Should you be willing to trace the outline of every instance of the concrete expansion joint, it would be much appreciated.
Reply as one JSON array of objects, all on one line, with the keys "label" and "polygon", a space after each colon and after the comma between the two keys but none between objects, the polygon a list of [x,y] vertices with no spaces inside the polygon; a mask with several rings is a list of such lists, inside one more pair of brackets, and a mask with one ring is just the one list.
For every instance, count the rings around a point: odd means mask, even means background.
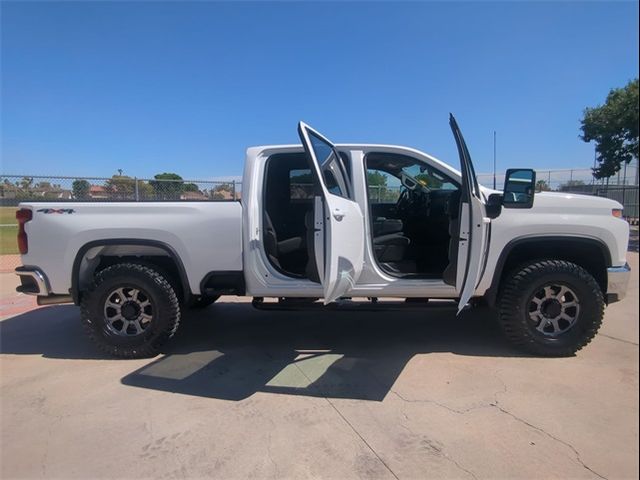
[{"label": "concrete expansion joint", "polygon": [[[342,413],[330,399],[325,396],[321,396],[332,408],[338,415],[347,425],[359,438],[396,480],[400,480],[397,475],[384,460],[366,440],[362,435]],[[312,381],[300,367],[297,363],[294,363],[295,366],[304,377],[312,384]]]}]

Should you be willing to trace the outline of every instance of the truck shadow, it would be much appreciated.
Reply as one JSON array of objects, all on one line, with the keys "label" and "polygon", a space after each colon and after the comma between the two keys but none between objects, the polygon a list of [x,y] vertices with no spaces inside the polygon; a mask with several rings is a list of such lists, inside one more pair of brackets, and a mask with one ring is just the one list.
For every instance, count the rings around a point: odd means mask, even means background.
[{"label": "truck shadow", "polygon": [[487,309],[476,309],[456,318],[454,308],[420,312],[337,312],[260,312],[245,304],[221,303],[188,317],[165,355],[124,377],[121,382],[126,385],[197,396],[229,400],[242,400],[258,392],[350,399],[383,400],[409,361],[417,354],[443,352],[474,356],[520,356],[503,339],[491,312]]},{"label": "truck shadow", "polygon": [[48,358],[73,359],[108,359],[109,357],[98,351],[87,339],[80,324],[79,308],[71,305],[55,305],[57,306],[40,307],[4,320],[0,322],[0,353],[7,354],[39,354]]},{"label": "truck shadow", "polygon": [[[185,316],[178,332],[161,356],[122,378],[123,385],[226,400],[242,400],[258,392],[267,392],[319,397],[382,400],[410,360],[416,355],[437,352],[451,352],[458,355],[507,357],[520,355],[503,340],[491,311],[485,308],[476,308],[456,317],[454,307],[415,312],[259,312],[246,303],[220,303],[198,312],[190,312]],[[53,306],[34,310],[0,322],[0,351],[5,354],[39,354],[49,358],[114,360],[100,353],[85,337],[80,325],[78,308],[71,306]]]}]

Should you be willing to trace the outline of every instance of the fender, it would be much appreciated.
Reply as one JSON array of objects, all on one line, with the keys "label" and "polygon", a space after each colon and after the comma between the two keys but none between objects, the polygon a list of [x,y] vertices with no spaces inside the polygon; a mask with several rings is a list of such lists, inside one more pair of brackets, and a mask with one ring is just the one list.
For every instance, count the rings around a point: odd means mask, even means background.
[{"label": "fender", "polygon": [[494,270],[491,284],[485,294],[485,299],[490,306],[494,306],[499,291],[500,281],[503,275],[503,270],[512,251],[517,247],[524,245],[538,242],[546,244],[553,243],[573,244],[577,243],[597,247],[602,253],[606,267],[612,266],[611,255],[608,247],[602,240],[592,237],[582,237],[567,235],[559,236],[531,235],[529,236],[517,237],[506,244],[499,257]]},{"label": "fender", "polygon": [[107,246],[122,245],[148,246],[158,248],[164,250],[175,263],[179,272],[180,280],[184,294],[184,300],[187,301],[191,295],[191,290],[185,268],[177,252],[170,245],[160,241],[154,240],[126,238],[119,238],[117,239],[108,239],[91,241],[81,247],[76,254],[73,264],[70,293],[73,299],[74,304],[79,305],[79,275],[81,262],[85,255],[91,248]]}]

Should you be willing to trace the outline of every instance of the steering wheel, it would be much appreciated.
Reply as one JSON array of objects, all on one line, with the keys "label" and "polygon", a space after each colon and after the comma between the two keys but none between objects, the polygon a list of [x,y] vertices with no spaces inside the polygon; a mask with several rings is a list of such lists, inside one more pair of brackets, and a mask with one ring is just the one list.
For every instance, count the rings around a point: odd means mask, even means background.
[{"label": "steering wheel", "polygon": [[409,189],[402,187],[402,190],[398,199],[396,203],[396,212],[400,218],[405,218],[410,210],[411,204],[412,204],[411,193]]}]

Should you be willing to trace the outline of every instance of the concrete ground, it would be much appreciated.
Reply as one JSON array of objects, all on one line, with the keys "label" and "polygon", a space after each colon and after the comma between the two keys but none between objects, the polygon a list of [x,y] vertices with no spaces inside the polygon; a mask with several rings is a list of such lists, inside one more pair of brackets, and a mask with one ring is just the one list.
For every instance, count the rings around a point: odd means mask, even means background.
[{"label": "concrete ground", "polygon": [[113,360],[99,354],[81,333],[77,308],[68,305],[33,309],[32,301],[12,293],[13,277],[2,274],[1,369],[1,478],[33,477],[64,478],[141,478],[205,477],[226,478],[578,478],[638,478],[638,253],[628,254],[635,272],[627,299],[608,308],[602,330],[591,344],[572,358],[552,359],[534,358],[516,353],[501,337],[489,312],[478,308],[456,319],[453,309],[427,313],[327,314],[259,312],[230,298],[188,317],[164,354],[152,360]]}]

